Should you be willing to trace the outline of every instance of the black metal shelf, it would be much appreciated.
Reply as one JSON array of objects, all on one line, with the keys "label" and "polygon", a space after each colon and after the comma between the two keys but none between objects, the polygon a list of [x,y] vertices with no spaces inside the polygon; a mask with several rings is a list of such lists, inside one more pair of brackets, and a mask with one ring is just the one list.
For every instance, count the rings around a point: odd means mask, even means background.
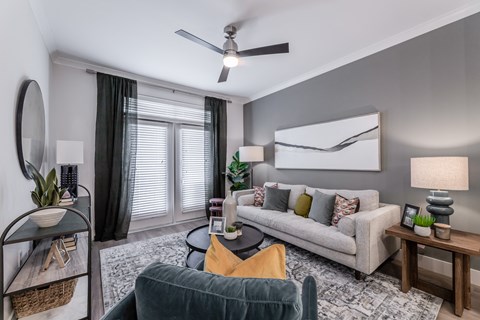
[{"label": "black metal shelf", "polygon": [[[3,316],[4,308],[4,298],[12,294],[49,284],[74,278],[78,278],[86,276],[88,280],[87,313],[87,317],[81,319],[91,319],[91,262],[92,240],[92,230],[90,222],[91,208],[90,210],[91,203],[90,192],[85,187],[78,185],[87,191],[88,196],[84,196],[78,198],[74,205],[60,207],[68,211],[58,225],[47,228],[40,228],[28,218],[29,215],[42,209],[35,209],[25,213],[9,224],[1,236],[0,241],[0,277],[2,288],[2,297],[0,300],[0,312]],[[49,270],[51,277],[43,281],[34,282],[21,288],[12,289],[12,283],[25,271],[23,268],[32,268],[32,262],[39,263],[43,262],[42,255],[51,242],[51,238],[58,236],[82,232],[86,234],[83,240],[77,240],[84,242],[80,251],[77,246],[77,252],[72,253],[72,258],[84,260],[76,262],[83,266],[76,272],[65,272],[65,269],[55,271],[55,269]],[[34,245],[34,249],[25,263],[19,269],[6,290],[4,290],[4,246],[12,244],[32,241]],[[9,235],[11,229],[26,218],[27,219],[20,227]],[[56,279],[54,274],[55,272],[59,273]],[[84,254],[79,254],[81,250]],[[65,267],[69,268],[70,264]]]}]

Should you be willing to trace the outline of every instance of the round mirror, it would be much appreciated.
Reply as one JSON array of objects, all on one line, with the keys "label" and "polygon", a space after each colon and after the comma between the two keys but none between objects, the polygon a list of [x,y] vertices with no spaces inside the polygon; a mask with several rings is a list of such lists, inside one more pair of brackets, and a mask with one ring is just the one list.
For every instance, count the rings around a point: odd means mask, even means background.
[{"label": "round mirror", "polygon": [[45,115],[43,99],[41,90],[37,82],[33,80],[28,80],[23,83],[21,89],[17,107],[16,124],[17,151],[21,169],[27,179],[31,179],[31,175],[26,166],[26,161],[30,162],[39,171],[43,162],[45,143]]}]

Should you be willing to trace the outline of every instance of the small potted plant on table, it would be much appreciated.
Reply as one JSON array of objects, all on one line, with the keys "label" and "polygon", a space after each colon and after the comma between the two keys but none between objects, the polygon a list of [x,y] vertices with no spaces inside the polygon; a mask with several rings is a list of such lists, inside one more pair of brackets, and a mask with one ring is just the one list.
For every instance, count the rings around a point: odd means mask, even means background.
[{"label": "small potted plant on table", "polygon": [[[27,162],[27,167],[31,174],[36,186],[34,190],[31,193],[31,197],[34,204],[39,208],[55,206],[58,206],[62,197],[66,190],[59,187],[55,168],[52,169],[45,178],[43,177],[33,165]],[[31,220],[41,228],[51,227],[56,225],[61,221],[67,210],[60,208],[46,208],[46,209],[33,213],[29,216]]]},{"label": "small potted plant on table", "polygon": [[235,226],[227,226],[224,233],[224,238],[227,240],[235,240],[237,237],[237,231]]},{"label": "small potted plant on table", "polygon": [[433,216],[429,215],[415,215],[413,219],[414,225],[414,230],[415,234],[420,235],[418,236],[429,237],[431,234],[431,227],[434,223],[436,219]]}]

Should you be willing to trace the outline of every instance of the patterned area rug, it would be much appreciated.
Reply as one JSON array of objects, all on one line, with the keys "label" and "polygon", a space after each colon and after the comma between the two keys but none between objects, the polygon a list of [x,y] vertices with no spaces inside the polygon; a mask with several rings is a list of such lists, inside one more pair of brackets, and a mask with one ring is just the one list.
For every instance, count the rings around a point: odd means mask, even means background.
[{"label": "patterned area rug", "polygon": [[[318,319],[402,319],[419,320],[436,319],[442,303],[442,299],[415,289],[410,290],[407,294],[401,293],[399,280],[378,272],[366,277],[365,281],[355,281],[353,270],[344,266],[289,244],[285,243],[287,252],[287,277],[301,287],[303,279],[308,275],[315,277],[317,283],[318,297]],[[105,311],[110,308],[133,288],[135,279],[142,270],[152,262],[157,260],[174,265],[184,266],[188,250],[185,243],[186,232],[182,232],[152,239],[100,250],[102,283]],[[266,236],[263,247],[276,243],[284,243],[279,240]]]}]

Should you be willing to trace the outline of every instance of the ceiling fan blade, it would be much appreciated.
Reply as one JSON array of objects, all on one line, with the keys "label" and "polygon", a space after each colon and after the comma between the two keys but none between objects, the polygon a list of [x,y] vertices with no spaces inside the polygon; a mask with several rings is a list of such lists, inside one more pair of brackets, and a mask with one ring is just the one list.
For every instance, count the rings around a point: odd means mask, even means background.
[{"label": "ceiling fan blade", "polygon": [[181,36],[185,38],[203,46],[214,51],[223,55],[224,51],[221,49],[209,43],[182,29],[175,31],[176,34]]},{"label": "ceiling fan blade", "polygon": [[281,43],[283,44],[279,44],[268,46],[262,47],[246,50],[238,52],[238,55],[241,57],[255,56],[262,55],[275,54],[284,53],[288,53],[289,51],[289,43]]},{"label": "ceiling fan blade", "polygon": [[225,82],[227,80],[230,68],[225,66],[223,66],[221,73],[218,80],[218,83]]}]

